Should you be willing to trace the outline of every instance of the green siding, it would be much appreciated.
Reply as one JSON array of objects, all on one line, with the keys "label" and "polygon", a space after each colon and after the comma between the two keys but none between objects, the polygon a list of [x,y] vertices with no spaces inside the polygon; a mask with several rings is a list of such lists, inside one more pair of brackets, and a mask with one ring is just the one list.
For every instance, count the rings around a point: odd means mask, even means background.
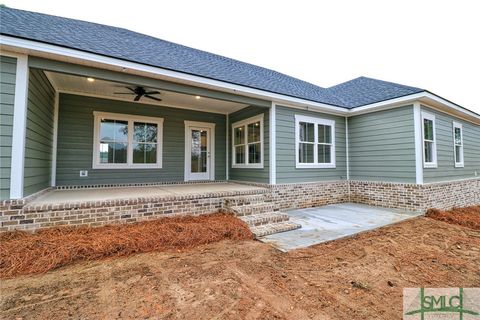
[{"label": "green siding", "polygon": [[[269,183],[269,109],[266,108],[250,106],[229,115],[229,148],[230,166],[229,179],[233,180],[263,183]],[[232,160],[232,149],[231,142],[232,128],[231,124],[264,113],[264,122],[263,126],[264,130],[264,142],[263,146],[264,152],[264,168],[231,168]]]},{"label": "green siding", "polygon": [[10,186],[11,152],[12,141],[13,121],[14,98],[15,90],[16,64],[16,59],[11,57],[0,56],[0,200],[2,200],[10,198]]},{"label": "green siding", "polygon": [[[346,179],[346,145],[345,122],[345,117],[338,116],[303,110],[289,108],[281,106],[276,106],[276,146],[277,152],[276,167],[277,165],[276,179],[278,184],[286,183],[305,182],[326,181]],[[332,120],[335,120],[335,146],[336,168],[296,168],[295,149],[295,115],[301,115]]]},{"label": "green siding", "polygon": [[415,159],[414,125],[413,116],[413,106],[407,106],[398,108],[355,116],[348,118],[349,138],[349,153],[350,175],[350,180],[364,180],[394,182],[408,182],[412,183],[416,182]]},{"label": "green siding", "polygon": [[[477,172],[477,177],[480,176],[480,126],[471,123],[432,109],[422,106],[422,111],[426,111],[435,115],[435,126],[437,157],[438,168],[424,168],[424,183],[453,180],[456,180],[475,177],[475,172]],[[455,168],[454,163],[453,121],[461,123],[463,128],[464,160],[464,168]]]},{"label": "green siding", "polygon": [[[215,123],[215,179],[220,180],[225,179],[225,119],[225,115],[180,109],[118,101],[66,94],[60,94],[57,157],[57,185],[79,185],[175,181],[184,181],[184,153],[185,133],[184,120],[197,121]],[[94,119],[93,112],[98,111],[156,117],[164,118],[163,139],[163,168],[159,169],[92,169]],[[88,177],[79,177],[79,170],[88,170]]]},{"label": "green siding", "polygon": [[27,122],[25,148],[24,181],[24,196],[26,196],[46,188],[50,186],[53,137],[55,92],[45,75],[43,71],[36,69],[31,69],[29,75],[28,99],[27,110]]}]

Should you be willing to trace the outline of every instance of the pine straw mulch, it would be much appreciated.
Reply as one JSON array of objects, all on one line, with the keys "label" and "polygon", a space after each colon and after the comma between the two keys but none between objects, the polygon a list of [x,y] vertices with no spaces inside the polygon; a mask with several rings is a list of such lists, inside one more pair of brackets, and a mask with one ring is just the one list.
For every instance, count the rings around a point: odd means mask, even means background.
[{"label": "pine straw mulch", "polygon": [[443,211],[438,209],[429,209],[426,214],[427,217],[437,220],[449,223],[468,227],[476,230],[480,230],[480,205],[476,206],[472,206],[463,208],[455,208],[447,211]]},{"label": "pine straw mulch", "polygon": [[224,214],[211,214],[209,215],[174,217],[136,223],[132,224],[112,225],[94,228],[88,227],[64,227],[41,230],[35,233],[29,233],[21,231],[10,232],[0,235],[0,278],[7,278],[20,275],[41,273],[82,260],[94,260],[108,257],[121,256],[154,251],[177,250],[189,249],[199,245],[215,242],[225,239],[236,240],[242,240],[253,239],[253,235],[246,224],[233,216]]}]

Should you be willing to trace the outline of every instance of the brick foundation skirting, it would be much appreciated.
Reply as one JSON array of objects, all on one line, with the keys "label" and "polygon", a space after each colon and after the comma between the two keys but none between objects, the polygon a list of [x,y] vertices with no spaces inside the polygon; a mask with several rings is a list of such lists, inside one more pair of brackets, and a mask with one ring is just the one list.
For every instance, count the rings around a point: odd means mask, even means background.
[{"label": "brick foundation skirting", "polygon": [[265,189],[240,192],[224,192],[176,196],[81,202],[63,204],[29,205],[30,201],[47,191],[41,192],[24,199],[16,200],[5,200],[0,203],[0,232],[16,230],[34,230],[58,226],[77,226],[84,225],[91,226],[140,221],[175,215],[197,215],[215,212],[223,208],[225,199],[234,196],[246,196],[262,193],[266,201],[274,204],[276,210],[313,207],[337,203],[351,202],[422,212],[429,208],[449,209],[453,207],[459,207],[480,204],[480,178],[460,181],[419,185],[414,184],[356,181],[338,181],[272,185],[253,183],[247,184],[266,187]]},{"label": "brick foundation skirting", "polygon": [[434,208],[446,210],[456,207],[462,207],[476,205],[480,205],[480,179],[469,179],[449,182],[431,183],[422,185],[399,183],[372,182],[360,181],[350,181],[350,201],[352,202],[378,206],[395,208],[424,213],[428,208]]}]

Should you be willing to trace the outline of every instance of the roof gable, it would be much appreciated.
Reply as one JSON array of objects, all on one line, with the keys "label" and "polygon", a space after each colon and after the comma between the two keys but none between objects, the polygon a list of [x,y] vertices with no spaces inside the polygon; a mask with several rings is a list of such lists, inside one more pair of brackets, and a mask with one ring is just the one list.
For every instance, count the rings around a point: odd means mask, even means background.
[{"label": "roof gable", "polygon": [[400,97],[425,91],[425,90],[418,88],[370,78],[364,77],[361,77],[327,88],[328,91],[342,101],[343,106],[350,108],[353,108]]}]

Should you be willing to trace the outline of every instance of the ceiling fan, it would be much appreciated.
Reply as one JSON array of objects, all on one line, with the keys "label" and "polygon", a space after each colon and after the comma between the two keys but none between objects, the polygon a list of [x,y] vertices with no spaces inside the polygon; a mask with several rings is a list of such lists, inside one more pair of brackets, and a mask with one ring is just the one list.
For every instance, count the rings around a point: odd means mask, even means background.
[{"label": "ceiling fan", "polygon": [[162,99],[152,96],[152,95],[156,94],[160,94],[160,92],[158,91],[146,91],[144,87],[138,86],[134,88],[129,87],[127,86],[122,87],[125,88],[131,91],[132,92],[114,92],[114,94],[126,94],[135,95],[133,101],[138,101],[143,97],[158,101],[162,101]]}]

